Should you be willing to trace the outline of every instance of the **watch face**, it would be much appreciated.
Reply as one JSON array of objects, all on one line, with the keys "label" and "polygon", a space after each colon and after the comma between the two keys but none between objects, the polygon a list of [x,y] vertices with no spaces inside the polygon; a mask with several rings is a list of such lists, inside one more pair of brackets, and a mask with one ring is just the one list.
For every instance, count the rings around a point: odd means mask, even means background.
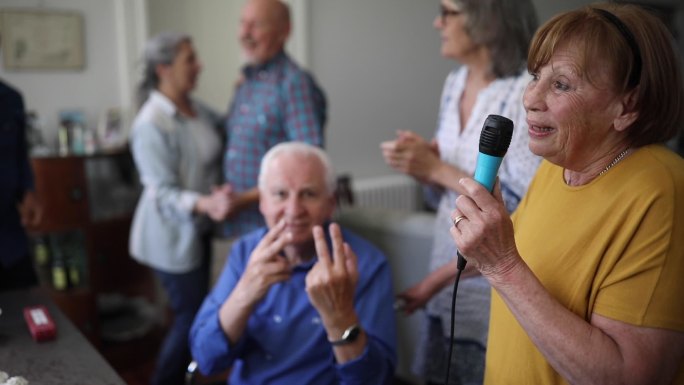
[{"label": "watch face", "polygon": [[343,336],[343,339],[347,342],[351,342],[355,341],[358,337],[360,333],[360,327],[357,325],[355,325],[350,328],[346,330]]},{"label": "watch face", "polygon": [[335,341],[331,341],[331,344],[334,346],[344,345],[355,341],[358,337],[360,335],[361,329],[359,325],[353,325],[345,330],[343,334],[341,339]]}]

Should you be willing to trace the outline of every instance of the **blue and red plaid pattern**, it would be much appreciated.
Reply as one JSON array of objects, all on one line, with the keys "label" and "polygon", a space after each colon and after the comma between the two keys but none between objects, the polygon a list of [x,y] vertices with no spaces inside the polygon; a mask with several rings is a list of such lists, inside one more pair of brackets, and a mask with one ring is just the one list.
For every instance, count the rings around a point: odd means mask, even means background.
[{"label": "blue and red plaid pattern", "polygon": [[[322,147],[324,142],[323,130],[326,120],[326,100],[324,94],[310,74],[300,68],[282,51],[269,62],[260,66],[248,66],[243,69],[244,81],[239,85],[229,111],[226,123],[227,143],[224,161],[224,171],[225,181],[231,184],[236,192],[241,192],[256,187],[261,159],[270,148],[279,143],[287,141],[301,141]],[[264,225],[264,221],[256,205],[240,212],[225,222],[223,234],[226,237],[238,236]]]}]

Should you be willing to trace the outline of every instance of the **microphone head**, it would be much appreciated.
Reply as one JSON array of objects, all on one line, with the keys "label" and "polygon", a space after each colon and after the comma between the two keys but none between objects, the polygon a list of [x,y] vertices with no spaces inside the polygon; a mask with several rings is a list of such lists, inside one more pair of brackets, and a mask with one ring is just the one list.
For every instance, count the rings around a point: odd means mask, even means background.
[{"label": "microphone head", "polygon": [[492,156],[499,157],[503,157],[507,151],[511,141],[514,127],[513,122],[509,119],[502,116],[492,114],[487,117],[483,126],[481,133],[479,145],[479,152]]}]

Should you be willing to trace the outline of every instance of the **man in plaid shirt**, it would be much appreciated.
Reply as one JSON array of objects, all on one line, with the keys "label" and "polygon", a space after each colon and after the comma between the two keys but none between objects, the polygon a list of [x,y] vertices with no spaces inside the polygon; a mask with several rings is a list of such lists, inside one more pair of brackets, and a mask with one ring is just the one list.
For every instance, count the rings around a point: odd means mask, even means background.
[{"label": "man in plaid shirt", "polygon": [[233,238],[264,225],[264,221],[258,209],[257,179],[261,158],[274,145],[287,141],[301,141],[322,147],[324,140],[323,130],[326,119],[326,100],[324,94],[310,74],[299,68],[283,50],[290,32],[290,14],[288,6],[279,0],[250,0],[243,7],[240,22],[239,37],[243,52],[248,63],[243,69],[226,123],[227,143],[224,161],[224,173],[228,191],[232,196],[230,212],[224,226],[223,237]]}]

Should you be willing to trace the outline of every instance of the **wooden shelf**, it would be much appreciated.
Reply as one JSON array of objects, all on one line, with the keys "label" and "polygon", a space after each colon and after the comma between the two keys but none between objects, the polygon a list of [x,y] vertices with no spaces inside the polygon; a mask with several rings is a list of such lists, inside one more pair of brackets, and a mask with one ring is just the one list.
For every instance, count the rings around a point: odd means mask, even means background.
[{"label": "wooden shelf", "polygon": [[[127,151],[93,156],[42,157],[32,158],[37,199],[43,208],[43,220],[38,226],[28,229],[33,238],[54,239],[67,239],[69,244],[66,252],[77,254],[83,260],[78,262],[83,274],[77,286],[61,290],[54,289],[49,272],[39,271],[43,286],[48,287],[52,298],[67,316],[91,341],[96,346],[100,346],[97,298],[102,293],[118,293],[128,296],[142,296],[152,302],[156,299],[153,275],[149,269],[136,263],[128,254],[128,243],[131,220],[139,190],[134,165]],[[122,203],[118,195],[106,196],[116,192],[124,192],[131,202],[111,211],[109,205]],[[38,269],[50,269],[49,264]],[[107,214],[97,216],[97,212]],[[80,244],[74,248],[73,243]]]}]

